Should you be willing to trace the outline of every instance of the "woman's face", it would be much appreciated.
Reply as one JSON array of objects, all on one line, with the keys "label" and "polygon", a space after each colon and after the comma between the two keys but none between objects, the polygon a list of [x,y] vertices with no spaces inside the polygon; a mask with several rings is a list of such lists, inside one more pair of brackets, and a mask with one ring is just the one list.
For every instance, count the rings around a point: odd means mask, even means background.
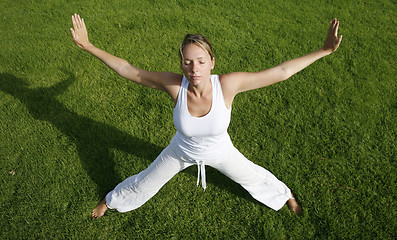
[{"label": "woman's face", "polygon": [[181,65],[184,74],[189,82],[194,86],[198,86],[202,82],[210,79],[211,71],[214,67],[215,60],[211,58],[208,52],[204,49],[198,45],[192,43],[185,46],[182,51],[183,59]]}]

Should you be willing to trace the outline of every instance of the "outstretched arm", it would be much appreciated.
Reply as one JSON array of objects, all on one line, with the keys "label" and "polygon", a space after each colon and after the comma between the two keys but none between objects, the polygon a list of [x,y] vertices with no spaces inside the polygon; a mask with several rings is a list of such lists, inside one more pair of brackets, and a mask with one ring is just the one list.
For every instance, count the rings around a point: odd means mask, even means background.
[{"label": "outstretched arm", "polygon": [[330,24],[327,36],[323,47],[316,51],[302,57],[287,61],[279,65],[278,66],[285,75],[280,79],[283,80],[287,79],[308,66],[317,60],[334,52],[338,49],[342,39],[342,35],[338,37],[337,34],[338,34],[339,22],[337,19],[333,19]]},{"label": "outstretched arm", "polygon": [[[75,14],[72,17],[73,28],[69,28],[72,35],[73,39],[77,46],[90,53],[98,58],[102,61],[109,67],[118,73],[122,73],[122,69],[129,63],[127,61],[118,57],[112,55],[102,50],[95,47],[89,40],[87,31],[84,20],[79,15]],[[135,79],[130,79],[133,80]]]},{"label": "outstretched arm", "polygon": [[166,72],[152,72],[137,68],[125,60],[108,53],[96,47],[89,41],[86,27],[83,19],[78,14],[74,14],[72,17],[73,28],[70,28],[71,34],[76,45],[95,56],[121,76],[132,81],[145,86],[168,92],[174,100],[174,94],[176,97],[175,86],[181,78],[178,74]]},{"label": "outstretched arm", "polygon": [[330,25],[324,45],[318,50],[304,56],[284,62],[275,67],[258,72],[250,73],[233,73],[222,75],[222,81],[224,81],[227,89],[229,89],[229,94],[234,95],[238,93],[267,86],[287,79],[308,66],[317,60],[334,52],[337,50],[342,40],[342,36],[338,36],[339,21],[337,19],[333,19],[330,23]]}]

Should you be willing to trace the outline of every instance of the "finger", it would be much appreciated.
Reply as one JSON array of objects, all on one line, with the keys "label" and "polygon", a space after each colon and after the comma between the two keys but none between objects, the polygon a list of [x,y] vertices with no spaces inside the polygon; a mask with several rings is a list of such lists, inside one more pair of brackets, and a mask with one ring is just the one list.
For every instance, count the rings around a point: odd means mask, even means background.
[{"label": "finger", "polygon": [[77,15],[78,14],[76,14],[72,16],[73,25],[74,29],[78,29],[80,27],[79,22]]},{"label": "finger", "polygon": [[78,19],[79,26],[83,25],[82,24],[82,21],[80,15],[77,15]]},{"label": "finger", "polygon": [[82,17],[82,26],[84,30],[86,29],[84,19]]},{"label": "finger", "polygon": [[342,40],[343,36],[342,34],[338,39],[338,46],[339,46]]},{"label": "finger", "polygon": [[337,37],[339,25],[339,21],[337,21],[335,26],[335,30],[334,31],[335,37]]},{"label": "finger", "polygon": [[333,36],[337,37],[337,30],[339,25],[339,21],[338,21],[335,19],[334,18],[331,22],[328,34],[330,35],[328,36]]},{"label": "finger", "polygon": [[84,23],[83,22],[82,17],[81,19],[80,15],[78,15],[79,26],[82,27]]},{"label": "finger", "polygon": [[341,43],[343,36],[341,35],[337,40],[337,42],[334,48],[334,51],[336,51],[339,47]]},{"label": "finger", "polygon": [[332,28],[333,26],[333,33],[335,30],[335,26],[336,28],[337,22],[335,18],[333,21]]},{"label": "finger", "polygon": [[74,29],[70,28],[70,31],[74,42],[78,45],[76,41],[77,39],[76,33],[75,33]]},{"label": "finger", "polygon": [[76,19],[75,20],[74,16],[72,16],[72,20],[73,28],[76,29],[77,28]]},{"label": "finger", "polygon": [[335,23],[335,18],[330,21],[330,26],[332,26],[333,27]]},{"label": "finger", "polygon": [[81,26],[81,19],[80,17],[76,12],[73,17],[72,17],[74,21],[73,23],[74,23],[75,28],[80,28]]},{"label": "finger", "polygon": [[336,18],[332,19],[330,22],[329,31],[328,32],[330,35],[334,33],[335,25],[337,20],[336,19]]},{"label": "finger", "polygon": [[77,26],[79,26],[80,25],[79,16],[79,15],[75,13],[74,18]]}]

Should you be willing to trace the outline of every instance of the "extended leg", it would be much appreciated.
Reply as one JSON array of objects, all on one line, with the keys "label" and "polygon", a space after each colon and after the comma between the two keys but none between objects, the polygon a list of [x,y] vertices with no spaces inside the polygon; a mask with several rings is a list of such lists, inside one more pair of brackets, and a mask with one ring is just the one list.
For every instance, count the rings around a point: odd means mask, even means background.
[{"label": "extended leg", "polygon": [[[274,210],[278,210],[290,199],[294,199],[289,188],[284,183],[280,181],[271,173],[262,167],[259,166],[250,161],[241,154],[235,147],[226,157],[215,162],[214,163],[206,162],[206,164],[217,169],[224,174],[242,186],[256,199]],[[291,203],[297,203],[296,201]]]},{"label": "extended leg", "polygon": [[[156,159],[149,167],[141,172],[126,179],[115,187],[113,191],[109,192],[104,200],[103,204],[109,208],[118,210],[120,212],[125,212],[133,210],[141,206],[158,192],[162,186],[170,180],[174,175],[192,164],[186,163],[180,160],[170,147],[167,147]],[[101,205],[101,201],[97,208]]]}]

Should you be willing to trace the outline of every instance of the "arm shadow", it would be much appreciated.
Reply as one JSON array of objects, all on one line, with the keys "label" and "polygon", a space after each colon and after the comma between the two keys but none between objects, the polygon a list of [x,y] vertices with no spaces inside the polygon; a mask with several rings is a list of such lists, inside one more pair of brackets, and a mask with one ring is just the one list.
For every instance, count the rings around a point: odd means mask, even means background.
[{"label": "arm shadow", "polygon": [[162,148],[149,142],[126,133],[114,127],[78,114],[68,109],[64,104],[57,100],[56,96],[64,93],[71,84],[76,81],[76,77],[71,73],[63,70],[68,78],[48,88],[29,88],[28,82],[24,79],[19,78],[7,73],[0,73],[0,90],[11,95],[25,105],[31,115],[36,119],[50,123],[70,139],[75,145],[82,165],[89,176],[96,184],[98,196],[102,197],[116,185],[123,180],[119,173],[115,169],[115,162],[112,149],[116,149],[133,155],[139,158],[144,158],[151,162],[161,152]]},{"label": "arm shadow", "polygon": [[[0,90],[11,95],[25,105],[31,115],[36,119],[50,123],[70,139],[75,145],[82,165],[90,178],[96,184],[98,196],[101,198],[123,180],[119,173],[115,170],[116,164],[112,153],[112,149],[116,149],[135,156],[135,157],[145,159],[149,162],[153,161],[162,150],[162,147],[153,144],[149,142],[126,133],[114,127],[78,114],[70,110],[55,97],[65,92],[69,86],[76,81],[76,77],[71,73],[65,70],[61,70],[69,77],[67,79],[47,88],[29,88],[28,82],[24,79],[19,78],[7,73],[0,74]],[[226,190],[243,199],[256,203],[259,203],[250,196],[248,192],[239,185],[216,170],[207,166],[207,182]],[[196,167],[191,167],[181,172],[196,178],[197,176]],[[130,175],[137,174],[132,172]]]}]

